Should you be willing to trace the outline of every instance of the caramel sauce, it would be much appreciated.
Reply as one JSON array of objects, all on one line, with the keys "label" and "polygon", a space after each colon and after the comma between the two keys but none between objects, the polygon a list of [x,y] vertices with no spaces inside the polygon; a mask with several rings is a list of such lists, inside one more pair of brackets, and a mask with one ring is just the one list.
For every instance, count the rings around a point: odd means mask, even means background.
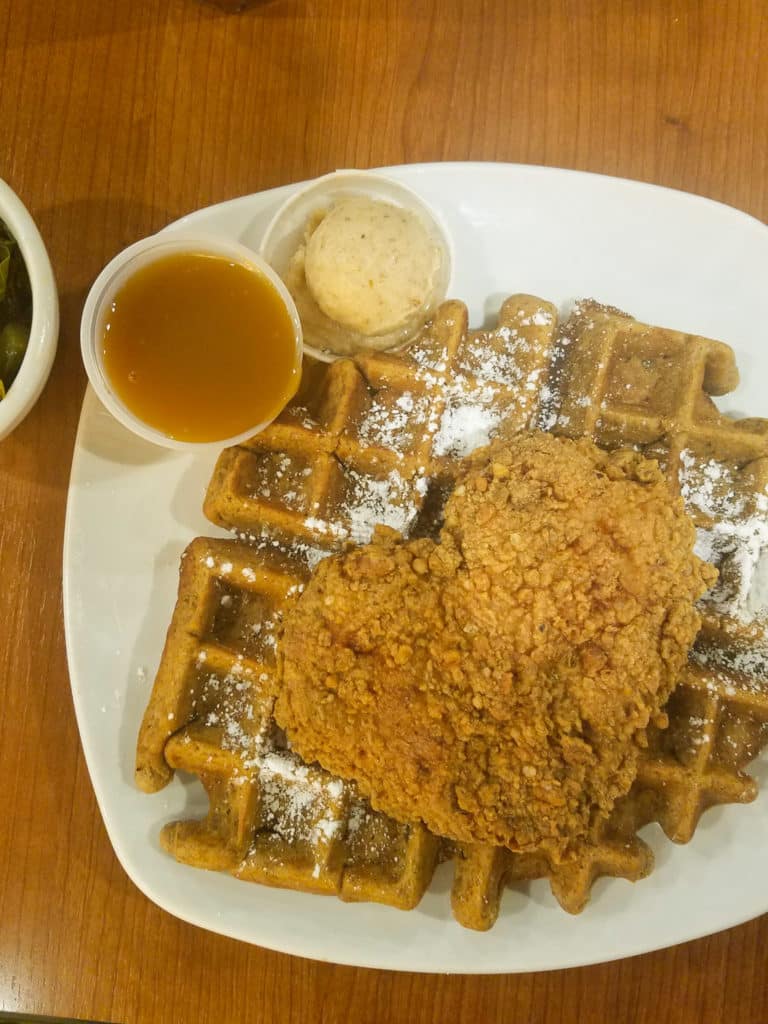
[{"label": "caramel sauce", "polygon": [[296,351],[293,323],[279,293],[268,279],[255,270],[220,256],[188,252],[165,256],[137,270],[118,290],[100,326],[104,369],[115,392],[132,413],[148,425],[176,439],[197,442],[225,440],[273,419],[295,393],[300,379],[301,357]]}]

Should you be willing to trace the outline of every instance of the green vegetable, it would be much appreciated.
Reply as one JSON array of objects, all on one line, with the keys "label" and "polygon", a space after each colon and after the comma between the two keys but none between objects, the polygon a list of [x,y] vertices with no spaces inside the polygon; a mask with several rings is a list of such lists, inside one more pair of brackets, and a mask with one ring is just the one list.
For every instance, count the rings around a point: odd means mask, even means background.
[{"label": "green vegetable", "polygon": [[4,301],[7,289],[7,283],[11,257],[11,250],[8,244],[4,242],[0,242],[0,302]]},{"label": "green vegetable", "polygon": [[28,345],[32,313],[32,303],[31,288],[25,264],[16,242],[4,223],[0,219],[0,401],[5,396],[19,370]]},{"label": "green vegetable", "polygon": [[0,332],[0,380],[11,382],[19,371],[28,343],[30,330],[29,325],[13,322],[5,325]]}]

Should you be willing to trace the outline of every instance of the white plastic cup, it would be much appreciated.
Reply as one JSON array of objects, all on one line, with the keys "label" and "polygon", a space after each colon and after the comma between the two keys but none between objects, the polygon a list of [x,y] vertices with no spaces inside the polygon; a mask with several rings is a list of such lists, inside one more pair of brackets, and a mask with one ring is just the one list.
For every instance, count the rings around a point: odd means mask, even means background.
[{"label": "white plastic cup", "polygon": [[181,450],[201,450],[227,447],[248,439],[267,427],[272,420],[257,422],[238,435],[213,441],[186,441],[173,438],[143,421],[130,410],[115,391],[105,370],[102,349],[102,330],[105,317],[117,292],[132,275],[145,266],[171,255],[186,252],[224,257],[264,277],[275,289],[281,298],[293,324],[296,363],[300,366],[302,353],[302,328],[293,299],[282,281],[269,264],[251,249],[237,242],[212,236],[179,234],[167,235],[161,233],[144,239],[126,248],[104,268],[89,291],[81,320],[81,352],[88,378],[103,405],[122,425],[143,439],[166,448]]},{"label": "white plastic cup", "polygon": [[[416,214],[439,248],[442,262],[442,273],[435,299],[435,307],[444,300],[452,288],[454,256],[451,235],[439,214],[414,190],[400,182],[375,172],[360,170],[338,170],[313,180],[297,189],[278,208],[264,231],[259,251],[262,258],[280,274],[284,274],[294,253],[303,240],[308,219],[319,209],[343,199],[362,196],[389,203]],[[305,339],[303,351],[317,360],[331,362],[345,357],[313,345]],[[392,346],[391,351],[407,344],[407,340]]]}]

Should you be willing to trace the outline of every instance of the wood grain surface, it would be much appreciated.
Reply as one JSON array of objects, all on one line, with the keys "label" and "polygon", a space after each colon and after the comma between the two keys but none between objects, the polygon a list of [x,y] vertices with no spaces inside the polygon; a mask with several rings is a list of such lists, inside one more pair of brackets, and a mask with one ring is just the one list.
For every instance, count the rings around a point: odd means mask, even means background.
[{"label": "wood grain surface", "polygon": [[768,218],[768,19],[764,0],[274,0],[234,14],[191,0],[0,0],[0,172],[34,212],[50,250],[61,292],[62,318],[60,349],[50,383],[32,414],[0,448],[0,1008],[127,1022],[366,1022],[523,1021],[754,1022],[768,1020],[768,917],[690,945],[610,965],[541,975],[482,977],[418,976],[342,968],[273,954],[191,928],[157,909],[133,887],[115,859],[101,822],[81,752],[70,696],[62,627],[60,560],[69,465],[85,379],[79,356],[78,323],[85,292],[104,262],[128,243],[203,205],[341,167],[452,159],[501,160],[572,167],[635,178],[698,192]]}]

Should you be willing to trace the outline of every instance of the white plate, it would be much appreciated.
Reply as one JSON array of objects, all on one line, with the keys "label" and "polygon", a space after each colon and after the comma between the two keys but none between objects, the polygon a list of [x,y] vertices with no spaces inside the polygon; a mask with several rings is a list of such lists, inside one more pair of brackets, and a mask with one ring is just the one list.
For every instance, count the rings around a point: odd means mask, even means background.
[{"label": "white plate", "polygon": [[[196,534],[222,535],[202,517],[201,502],[215,458],[161,450],[132,436],[108,415],[90,391],[84,402],[72,469],[64,550],[65,625],[72,690],[85,755],[103,818],[117,856],[136,885],[160,907],[199,926],[273,949],[346,964],[420,971],[483,973],[561,968],[620,958],[685,941],[735,925],[768,910],[768,798],[707,812],[691,844],[677,848],[653,825],[642,833],[655,849],[657,865],[651,877],[634,886],[623,880],[600,880],[584,913],[571,918],[558,907],[544,881],[505,894],[498,924],[485,935],[464,930],[450,917],[450,866],[443,866],[418,909],[408,912],[267,888],[178,864],[158,847],[158,833],[164,821],[204,813],[206,804],[199,785],[175,779],[162,793],[147,797],[132,784],[135,739],[174,604],[180,552]],[[768,228],[744,214],[704,199],[643,184],[580,173],[512,165],[440,164],[394,168],[386,171],[421,193],[443,216],[455,240],[456,296],[468,301],[475,324],[497,309],[503,295],[524,290],[563,303],[580,296],[594,296],[648,321],[726,340],[735,347],[744,383],[724,404],[729,411],[768,415],[768,349],[764,340],[763,312],[768,256]],[[194,214],[167,230],[192,227],[258,247],[262,230],[289,187],[235,200]],[[754,771],[766,777],[767,760],[760,761]]]}]

